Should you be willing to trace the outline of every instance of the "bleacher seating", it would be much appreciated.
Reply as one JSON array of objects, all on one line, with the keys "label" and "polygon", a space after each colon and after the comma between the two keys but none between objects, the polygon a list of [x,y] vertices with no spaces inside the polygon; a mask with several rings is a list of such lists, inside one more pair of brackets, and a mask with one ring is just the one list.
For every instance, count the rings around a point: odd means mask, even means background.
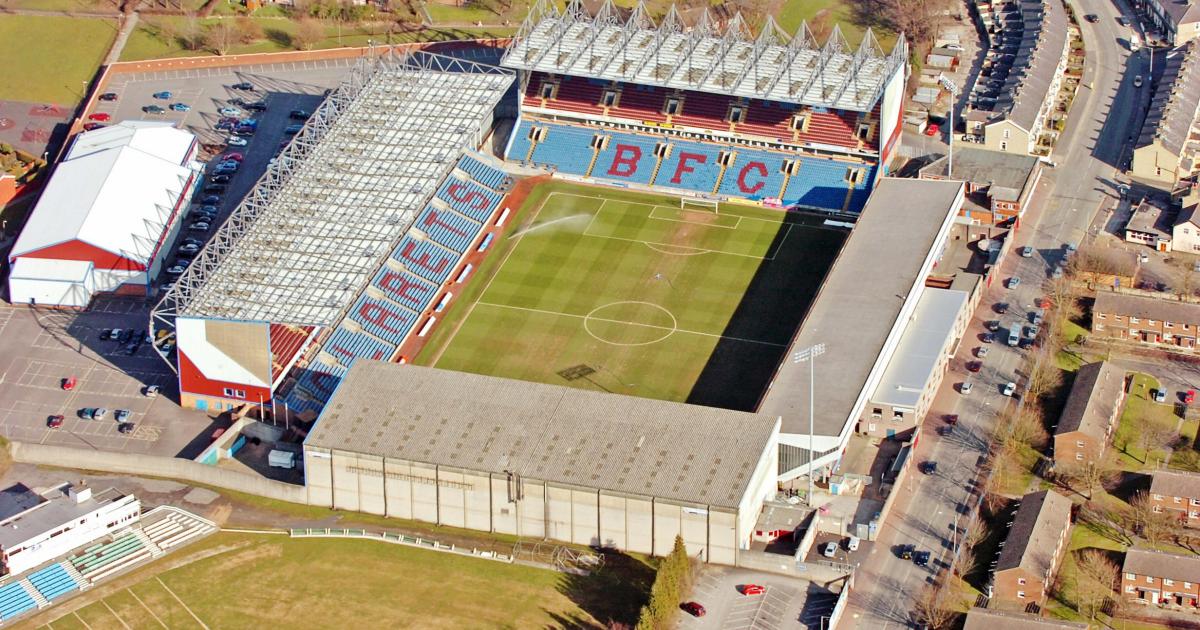
[{"label": "bleacher seating", "polygon": [[687,92],[683,101],[681,113],[672,118],[673,123],[700,127],[707,129],[728,129],[729,124],[726,120],[732,98],[699,92]]},{"label": "bleacher seating", "polygon": [[29,575],[28,580],[46,600],[52,600],[65,594],[78,589],[78,585],[61,564],[55,563]]},{"label": "bleacher seating", "polygon": [[533,144],[530,135],[534,127],[528,121],[521,121],[513,128],[511,141],[506,156],[507,160],[518,162],[525,162],[529,157],[530,150]]},{"label": "bleacher seating", "polygon": [[[804,158],[798,171],[790,179],[783,196],[786,203],[828,209],[840,210],[846,203],[846,195],[852,186],[847,179],[849,169],[858,169],[864,172],[860,182],[852,187],[865,189],[869,187],[873,172],[870,166],[828,159]],[[859,211],[862,206],[847,208],[852,211]]]},{"label": "bleacher seating", "polygon": [[858,140],[856,136],[857,118],[857,113],[851,112],[837,112],[820,109],[814,109],[811,114],[807,130],[800,134],[800,141],[818,143],[855,149],[858,145]]},{"label": "bleacher seating", "polygon": [[410,273],[396,271],[385,265],[372,280],[371,285],[382,293],[390,300],[400,305],[418,312],[422,311],[432,300],[438,291],[438,287]]},{"label": "bleacher seating", "polygon": [[296,386],[313,397],[324,402],[328,400],[337,386],[348,371],[347,367],[333,366],[318,360],[311,363],[306,367],[297,382]]},{"label": "bleacher seating", "polygon": [[405,236],[392,254],[392,258],[400,263],[408,270],[432,282],[440,284],[449,276],[460,256],[428,239],[418,240],[410,234]]},{"label": "bleacher seating", "polygon": [[36,602],[28,593],[19,580],[0,587],[0,620],[12,618],[37,606]]},{"label": "bleacher seating", "polygon": [[562,172],[578,175],[585,175],[592,160],[593,150],[591,143],[596,134],[594,130],[580,127],[561,125],[538,125],[548,127],[545,138],[535,146],[530,162],[535,164],[551,166]]},{"label": "bleacher seating", "polygon": [[458,253],[465,252],[480,230],[481,224],[459,214],[450,211],[440,210],[429,204],[420,213],[414,226],[426,234],[434,241]]},{"label": "bleacher seating", "polygon": [[490,219],[491,215],[501,202],[501,195],[473,182],[449,176],[438,191],[436,197],[444,201],[453,209],[481,223],[486,222]]},{"label": "bleacher seating", "polygon": [[478,183],[493,190],[501,191],[507,189],[512,183],[512,178],[503,171],[495,168],[469,155],[464,155],[459,162],[458,166]]},{"label": "bleacher seating", "polygon": [[[664,139],[657,137],[628,133],[612,133],[607,145],[600,153],[592,170],[592,176],[643,184],[649,184],[657,159],[654,153],[656,146]],[[618,153],[618,147],[636,147],[640,154],[628,148],[623,149]]]},{"label": "bleacher seating", "polygon": [[667,122],[667,116],[662,113],[667,92],[660,87],[626,84],[621,87],[621,92],[616,106],[609,109],[611,115],[624,117],[639,121]]},{"label": "bleacher seating", "polygon": [[363,294],[352,308],[348,316],[370,334],[384,341],[399,346],[417,321],[417,313],[395,304],[387,300],[374,298]]},{"label": "bleacher seating", "polygon": [[736,130],[740,133],[748,133],[780,140],[790,141],[794,135],[791,126],[796,107],[787,104],[753,100],[749,105],[745,114],[744,121],[736,126]]},{"label": "bleacher seating", "polygon": [[142,517],[142,530],[152,543],[165,551],[185,543],[192,539],[217,530],[215,525],[190,513],[171,506],[158,506]]},{"label": "bleacher seating", "polygon": [[100,543],[89,547],[80,554],[70,559],[74,567],[84,576],[93,581],[123,568],[144,556],[149,556],[149,551],[138,537],[131,532],[122,535],[109,543]]},{"label": "bleacher seating", "polygon": [[574,77],[564,77],[560,80],[560,84],[555,98],[547,102],[547,107],[596,115],[602,112],[601,99],[603,95],[605,83],[590,79]]},{"label": "bleacher seating", "polygon": [[658,186],[711,193],[716,186],[720,171],[719,156],[722,149],[721,145],[679,141],[672,141],[672,149],[660,168],[654,184]]},{"label": "bleacher seating", "polygon": [[356,358],[366,358],[371,360],[386,361],[395,353],[396,346],[388,344],[363,333],[352,332],[343,327],[339,326],[324,345],[323,350],[331,355],[347,368],[351,367]]},{"label": "bleacher seating", "polygon": [[717,192],[724,195],[737,196],[757,200],[765,198],[779,198],[784,179],[783,168],[785,157],[781,154],[764,151],[759,151],[737,147],[734,161],[727,169]]}]

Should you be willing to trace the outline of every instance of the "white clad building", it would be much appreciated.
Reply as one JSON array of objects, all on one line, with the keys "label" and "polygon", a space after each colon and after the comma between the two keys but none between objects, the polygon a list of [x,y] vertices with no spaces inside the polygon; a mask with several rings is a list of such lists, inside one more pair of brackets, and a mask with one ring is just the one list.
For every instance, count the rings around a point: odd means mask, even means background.
[{"label": "white clad building", "polygon": [[201,166],[194,162],[199,143],[194,135],[165,123],[130,121],[78,135],[63,161],[56,167],[9,256],[9,284],[11,302],[84,308],[97,293],[113,292],[145,295],[166,257],[166,246],[173,238],[200,175]]}]

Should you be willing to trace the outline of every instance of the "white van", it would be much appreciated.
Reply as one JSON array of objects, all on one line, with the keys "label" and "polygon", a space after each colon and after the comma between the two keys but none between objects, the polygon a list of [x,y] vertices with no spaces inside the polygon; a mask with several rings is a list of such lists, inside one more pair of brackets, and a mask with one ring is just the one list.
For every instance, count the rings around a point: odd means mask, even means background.
[{"label": "white van", "polygon": [[848,551],[853,552],[858,550],[860,545],[860,540],[857,536],[851,535],[847,542],[847,547]]}]

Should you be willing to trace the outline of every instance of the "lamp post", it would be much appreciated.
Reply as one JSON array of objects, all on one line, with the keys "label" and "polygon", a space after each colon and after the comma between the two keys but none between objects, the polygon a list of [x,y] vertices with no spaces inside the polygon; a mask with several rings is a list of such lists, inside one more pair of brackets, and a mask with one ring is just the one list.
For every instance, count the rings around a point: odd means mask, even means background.
[{"label": "lamp post", "polygon": [[799,350],[794,355],[792,360],[796,363],[809,362],[810,369],[809,411],[810,429],[808,449],[809,454],[808,463],[808,486],[807,503],[810,508],[813,504],[813,494],[814,490],[813,479],[815,472],[813,464],[815,451],[814,446],[814,425],[815,373],[815,358],[825,352],[825,344],[819,343]]},{"label": "lamp post", "polygon": [[938,80],[942,87],[951,93],[951,100],[948,124],[949,124],[948,145],[948,158],[947,179],[952,178],[953,150],[953,136],[955,132],[955,125],[954,114],[956,103],[959,93],[957,85],[943,74],[938,75]]}]

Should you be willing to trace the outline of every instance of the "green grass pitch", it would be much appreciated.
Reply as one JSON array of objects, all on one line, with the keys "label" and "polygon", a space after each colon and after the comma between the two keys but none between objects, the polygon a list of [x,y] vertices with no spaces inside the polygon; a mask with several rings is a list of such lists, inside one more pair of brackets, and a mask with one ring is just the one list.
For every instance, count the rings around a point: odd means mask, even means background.
[{"label": "green grass pitch", "polygon": [[554,182],[537,187],[517,214],[415,362],[422,365],[555,384],[565,384],[629,395],[739,409],[753,408],[844,240],[846,232],[822,227],[819,219],[741,205],[722,205],[719,212],[699,207],[681,208],[678,198]]}]

